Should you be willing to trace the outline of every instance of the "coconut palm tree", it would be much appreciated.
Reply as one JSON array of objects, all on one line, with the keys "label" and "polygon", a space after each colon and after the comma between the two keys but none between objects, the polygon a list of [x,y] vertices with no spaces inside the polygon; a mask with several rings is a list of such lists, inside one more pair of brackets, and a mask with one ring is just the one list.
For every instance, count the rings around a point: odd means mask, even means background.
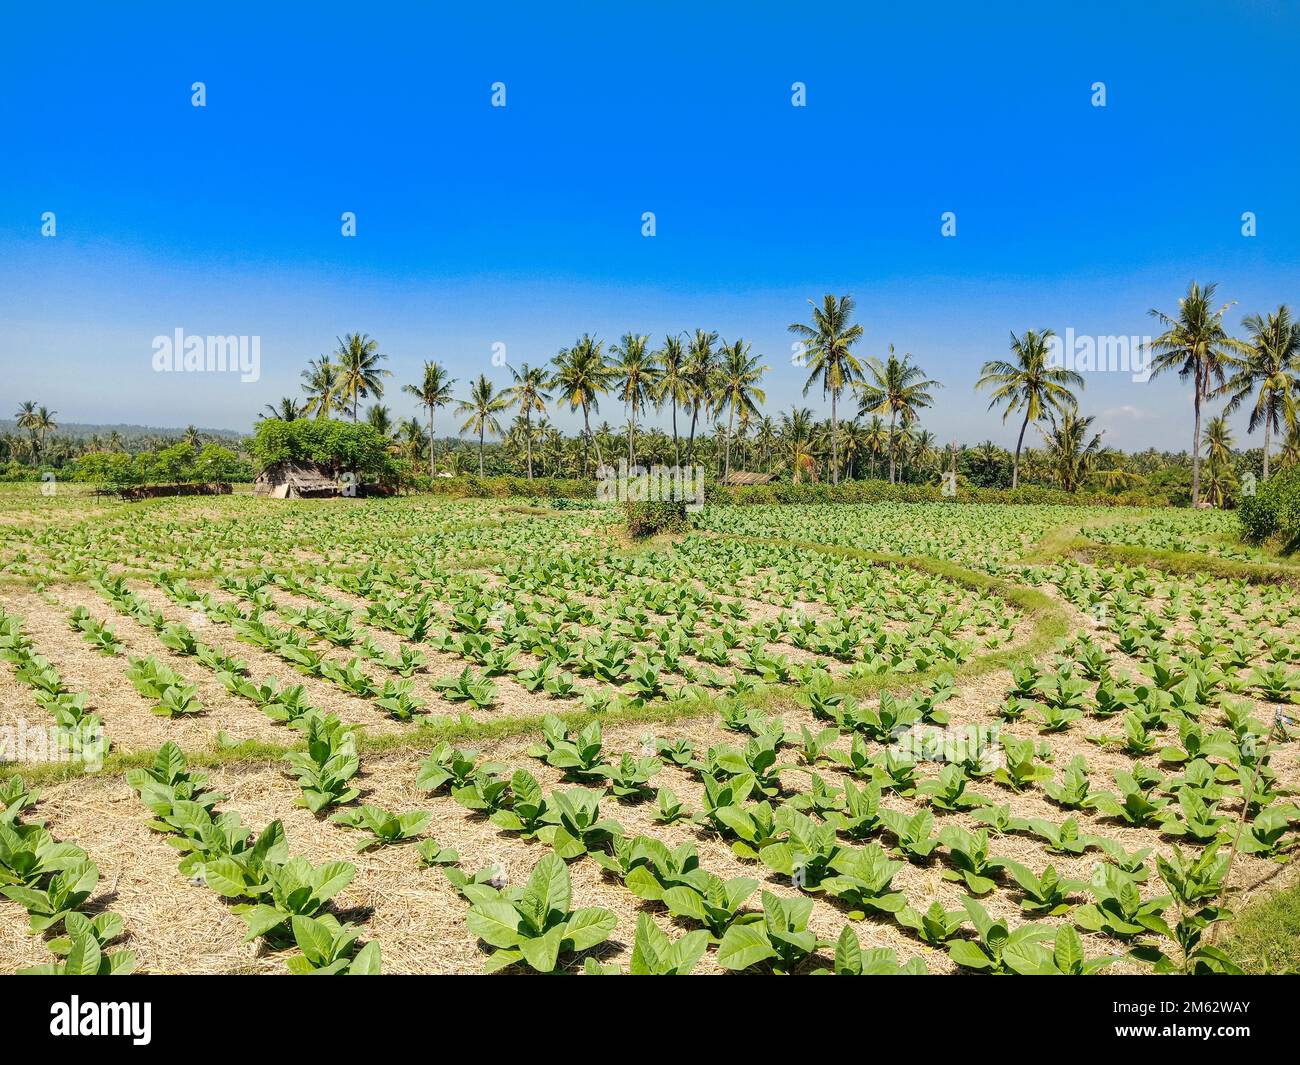
[{"label": "coconut palm tree", "polygon": [[1210,419],[1206,424],[1203,440],[1204,446],[1204,456],[1208,462],[1223,465],[1228,464],[1231,460],[1234,441],[1225,414]]},{"label": "coconut palm tree", "polygon": [[[585,333],[572,347],[559,352],[553,361],[554,372],[549,385],[559,390],[562,401],[569,405],[570,410],[581,409],[583,414],[584,438],[582,470],[585,477],[589,468],[589,450],[592,440],[589,418],[590,412],[598,409],[599,396],[609,390],[612,383],[612,373],[605,359],[602,343]],[[603,465],[603,458],[597,445],[597,465]]]},{"label": "coconut palm tree", "polygon": [[1059,418],[1054,414],[1050,416],[1048,428],[1042,431],[1047,449],[1047,463],[1063,490],[1071,493],[1076,491],[1093,467],[1101,450],[1101,432],[1087,438],[1095,417],[1080,417],[1074,410],[1066,410]]},{"label": "coconut palm tree", "polygon": [[378,364],[388,356],[378,351],[378,341],[366,334],[353,333],[344,338],[338,338],[338,347],[335,353],[340,369],[340,398],[345,406],[350,401],[354,424],[358,419],[359,399],[372,396],[376,399],[382,398],[384,389],[382,378],[391,375],[389,371],[380,368]]},{"label": "coconut palm tree", "polygon": [[838,399],[844,388],[860,382],[863,377],[863,366],[851,350],[863,335],[862,325],[850,323],[856,303],[849,294],[837,298],[825,293],[820,309],[811,298],[808,302],[812,308],[812,324],[791,323],[788,331],[803,339],[809,372],[802,392],[806,396],[813,383],[820,381],[824,395],[829,395],[831,400],[830,434],[832,483],[838,483],[838,430],[837,409]]},{"label": "coconut palm tree", "polygon": [[773,450],[779,439],[779,434],[777,426],[769,416],[763,415],[756,425],[754,445],[761,459],[765,472],[771,472],[771,458]]},{"label": "coconut palm tree", "polygon": [[48,410],[44,405],[38,407],[31,419],[31,428],[33,435],[34,450],[33,455],[33,465],[39,464],[39,455],[44,452],[47,434],[51,433],[58,427],[54,419],[57,412]]},{"label": "coconut palm tree", "polygon": [[1263,424],[1263,479],[1269,478],[1271,433],[1279,431],[1284,420],[1289,427],[1297,421],[1296,405],[1300,398],[1300,324],[1293,321],[1288,307],[1284,304],[1265,317],[1255,314],[1246,318],[1243,324],[1250,333],[1248,354],[1235,362],[1236,371],[1220,390],[1230,396],[1223,413],[1230,414],[1252,399],[1247,432],[1252,433]]},{"label": "coconut palm tree", "polygon": [[793,408],[789,414],[783,414],[781,418],[781,437],[794,483],[800,483],[805,473],[815,479],[816,465],[812,414],[808,408]]},{"label": "coconut palm tree", "polygon": [[1192,450],[1192,505],[1197,505],[1200,496],[1201,424],[1202,401],[1210,396],[1212,384],[1224,386],[1226,369],[1235,363],[1234,355],[1249,355],[1249,346],[1229,336],[1223,325],[1223,314],[1233,303],[1229,302],[1215,310],[1212,305],[1217,285],[1211,283],[1202,288],[1194,281],[1189,284],[1188,294],[1179,300],[1179,309],[1176,315],[1168,315],[1154,308],[1148,312],[1165,326],[1165,332],[1150,342],[1150,350],[1156,354],[1151,364],[1153,378],[1170,369],[1177,369],[1181,379],[1191,379],[1194,385],[1194,436]]},{"label": "coconut palm tree", "polygon": [[913,465],[917,467],[923,478],[927,472],[937,468],[942,464],[935,461],[939,453],[936,447],[936,439],[935,434],[927,430],[923,430],[917,433],[912,448],[912,457]]},{"label": "coconut palm tree", "polygon": [[1020,459],[1026,430],[1031,423],[1037,423],[1050,412],[1061,413],[1077,408],[1077,399],[1069,386],[1084,387],[1084,379],[1076,372],[1049,364],[1049,344],[1055,336],[1053,329],[1039,331],[1028,330],[1020,337],[1011,332],[1011,350],[1015,361],[991,360],[984,363],[975,389],[993,388],[989,409],[1004,405],[1003,421],[1023,408],[1024,414],[1015,449],[1012,470],[1012,490],[1018,488]]},{"label": "coconut palm tree", "polygon": [[865,427],[856,418],[840,426],[842,453],[844,461],[846,481],[856,479],[859,468],[858,459],[866,452],[865,439]]},{"label": "coconut palm tree", "polygon": [[906,353],[900,361],[891,343],[887,359],[883,362],[874,356],[868,358],[864,367],[871,378],[858,385],[860,392],[860,414],[889,414],[889,457],[890,483],[895,484],[898,453],[896,436],[897,422],[901,420],[904,426],[917,419],[919,410],[932,406],[933,397],[929,389],[943,386],[936,380],[926,378],[920,367],[911,363],[911,353]]},{"label": "coconut palm tree", "polygon": [[489,433],[495,437],[501,435],[501,425],[496,415],[509,407],[509,400],[506,395],[497,393],[494,386],[482,373],[472,387],[469,399],[457,402],[457,413],[469,415],[461,427],[460,432],[474,431],[478,434],[479,477],[484,477],[484,452],[485,436]]},{"label": "coconut palm tree", "polygon": [[757,386],[768,367],[760,364],[761,356],[750,356],[750,344],[739,339],[730,345],[723,342],[717,374],[717,404],[719,408],[726,407],[728,411],[725,444],[724,478],[729,474],[733,425],[737,414],[745,423],[758,412],[758,404],[765,402],[765,392]]},{"label": "coconut palm tree", "polygon": [[877,415],[873,415],[869,422],[864,426],[863,435],[863,447],[869,458],[870,478],[875,479],[876,464],[877,460],[886,453],[889,438],[887,429],[881,418]]},{"label": "coconut palm tree", "polygon": [[419,385],[408,384],[404,385],[402,391],[415,397],[427,412],[429,462],[429,474],[431,478],[435,476],[434,435],[434,413],[439,408],[445,406],[453,400],[452,387],[457,381],[448,377],[443,366],[435,361],[426,361],[423,366],[423,376]]},{"label": "coconut palm tree", "polygon": [[413,467],[422,459],[425,446],[430,442],[426,439],[424,429],[416,417],[408,417],[399,424],[396,434],[397,439],[401,441],[401,450]]},{"label": "coconut palm tree", "polygon": [[664,345],[656,354],[659,375],[657,381],[656,402],[661,405],[666,401],[671,405],[672,417],[672,434],[675,465],[680,465],[680,444],[677,423],[677,413],[679,406],[685,406],[689,401],[690,390],[686,372],[687,362],[685,349],[679,336],[667,336]]},{"label": "coconut palm tree", "polygon": [[636,465],[635,445],[637,414],[654,402],[659,372],[655,358],[648,350],[648,336],[627,333],[611,349],[613,382],[616,394],[628,411],[628,465]]},{"label": "coconut palm tree", "polygon": [[1286,436],[1281,446],[1279,457],[1280,463],[1287,466],[1300,463],[1300,417],[1293,424],[1289,425]]},{"label": "coconut palm tree", "polygon": [[393,430],[393,426],[390,409],[386,405],[374,404],[367,409],[367,423],[375,429],[386,439],[391,437]]},{"label": "coconut palm tree", "polygon": [[547,402],[552,398],[546,391],[548,376],[543,367],[531,367],[525,362],[520,370],[509,367],[514,383],[502,393],[517,407],[524,420],[524,436],[526,449],[527,475],[529,480],[533,480],[532,429],[532,415],[534,411],[544,416]]},{"label": "coconut palm tree", "polygon": [[265,404],[265,414],[259,415],[259,419],[290,421],[297,420],[303,416],[304,410],[293,397],[282,397],[277,404]]},{"label": "coconut palm tree", "polygon": [[16,425],[19,430],[26,430],[30,436],[29,449],[34,467],[37,463],[37,457],[39,452],[37,428],[37,407],[35,401],[23,401],[14,416]]},{"label": "coconut palm tree", "polygon": [[303,381],[302,390],[308,397],[303,406],[303,415],[325,418],[339,408],[342,380],[341,368],[326,356],[321,356],[317,359],[309,361],[308,368],[300,374]]},{"label": "coconut palm tree", "polygon": [[1207,501],[1216,507],[1224,507],[1235,479],[1230,468],[1234,441],[1224,413],[1207,421],[1203,439],[1207,473],[1206,492]]},{"label": "coconut palm tree", "polygon": [[698,328],[688,345],[684,372],[687,386],[687,402],[692,414],[687,451],[687,462],[693,462],[696,427],[701,413],[707,416],[713,404],[717,356],[712,346],[718,341],[718,332],[707,332]]}]

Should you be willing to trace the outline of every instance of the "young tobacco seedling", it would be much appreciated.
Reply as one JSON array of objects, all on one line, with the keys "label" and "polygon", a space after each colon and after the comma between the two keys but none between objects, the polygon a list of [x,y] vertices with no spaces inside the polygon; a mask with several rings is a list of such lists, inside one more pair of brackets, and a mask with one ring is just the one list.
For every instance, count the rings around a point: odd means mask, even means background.
[{"label": "young tobacco seedling", "polygon": [[522,963],[539,972],[548,973],[556,969],[561,955],[587,950],[607,940],[616,927],[617,919],[611,911],[601,908],[571,909],[571,883],[567,866],[557,854],[548,854],[539,861],[523,891],[516,900],[500,897],[475,903],[469,910],[467,921],[470,931],[494,949],[486,967],[489,972]]},{"label": "young tobacco seedling", "polygon": [[810,955],[821,948],[831,946],[830,942],[819,940],[807,927],[813,908],[813,900],[809,898],[782,899],[766,891],[762,894],[763,913],[761,922],[730,925],[718,947],[717,963],[723,968],[735,971],[744,970],[765,962],[769,964],[773,972],[787,974],[792,972]]},{"label": "young tobacco seedling", "polygon": [[331,821],[343,827],[364,830],[371,836],[356,847],[359,853],[376,847],[396,844],[414,839],[420,835],[432,817],[431,812],[417,811],[395,814],[380,807],[366,804],[351,810],[340,811],[331,817]]},{"label": "young tobacco seedling", "polygon": [[864,951],[852,926],[845,925],[837,941],[833,969],[815,969],[812,975],[863,976],[926,975],[928,971],[922,958],[917,956],[900,965],[895,951],[887,948],[871,948]]},{"label": "young tobacco seedling", "polygon": [[351,924],[342,924],[329,914],[317,918],[294,916],[291,922],[293,938],[301,953],[288,959],[286,964],[290,972],[296,975],[376,975],[380,973],[381,955],[379,943],[371,941],[358,949],[355,943],[361,931]]}]

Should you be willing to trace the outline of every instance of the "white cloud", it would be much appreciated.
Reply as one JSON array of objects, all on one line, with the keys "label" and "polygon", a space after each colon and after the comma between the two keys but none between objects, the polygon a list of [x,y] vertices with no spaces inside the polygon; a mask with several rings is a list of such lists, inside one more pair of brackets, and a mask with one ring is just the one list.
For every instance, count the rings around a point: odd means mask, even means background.
[{"label": "white cloud", "polygon": [[1117,420],[1140,421],[1150,418],[1149,412],[1130,404],[1126,404],[1115,407],[1108,408],[1102,411],[1101,418],[1108,420]]}]

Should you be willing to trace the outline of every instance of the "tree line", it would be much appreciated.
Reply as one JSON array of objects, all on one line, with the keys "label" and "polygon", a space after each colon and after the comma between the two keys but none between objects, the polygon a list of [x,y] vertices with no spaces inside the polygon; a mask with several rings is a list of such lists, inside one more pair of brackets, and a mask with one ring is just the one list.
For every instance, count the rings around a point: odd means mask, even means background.
[{"label": "tree line", "polygon": [[[945,444],[919,423],[941,385],[908,353],[862,354],[863,331],[851,295],[809,300],[808,318],[787,327],[797,341],[795,362],[807,371],[802,395],[818,389],[830,405],[825,421],[798,405],[774,418],[763,411],[768,399],[761,383],[769,368],[744,339],[727,340],[707,329],[667,336],[655,347],[646,335],[628,333],[612,344],[585,333],[542,366],[506,366],[511,381],[500,388],[485,373],[459,385],[439,361],[425,361],[419,380],[401,386],[425,414],[396,424],[382,401],[389,372],[377,339],[361,332],[340,337],[332,354],[311,360],[301,375],[303,398],[284,397],[259,417],[285,420],[342,416],[366,421],[387,438],[394,453],[426,469],[429,476],[459,472],[466,449],[446,437],[439,456],[437,412],[451,406],[459,433],[473,442],[478,473],[505,472],[584,477],[624,452],[629,463],[708,460],[723,478],[739,464],[799,481],[886,476],[890,482],[932,482],[952,473],[978,486],[1020,485],[1026,478],[1074,492],[1088,484],[1115,493],[1172,481],[1190,463],[1190,502],[1229,503],[1244,469],[1269,477],[1276,438],[1282,463],[1300,462],[1300,329],[1285,304],[1270,314],[1246,316],[1241,337],[1231,335],[1224,318],[1232,303],[1215,305],[1216,286],[1192,284],[1174,312],[1150,311],[1163,330],[1150,344],[1152,377],[1175,371],[1193,387],[1193,447],[1184,455],[1148,451],[1134,456],[1106,447],[1078,405],[1085,378],[1052,358],[1053,329],[1011,333],[1008,355],[985,362],[975,388],[989,397],[989,408],[1018,426],[1014,452],[988,442],[972,447]],[[55,427],[53,411],[24,402],[15,417],[34,467]],[[1242,407],[1249,411],[1248,433],[1263,430],[1259,463],[1243,462],[1226,417]],[[548,421],[557,409],[581,414],[582,431],[569,438]],[[611,398],[627,419],[620,430],[591,420]],[[669,432],[644,426],[650,411],[669,413]],[[1203,424],[1203,410],[1213,399],[1223,399],[1223,409]],[[1040,446],[1025,443],[1032,426]],[[196,429],[186,435],[198,447]]]}]

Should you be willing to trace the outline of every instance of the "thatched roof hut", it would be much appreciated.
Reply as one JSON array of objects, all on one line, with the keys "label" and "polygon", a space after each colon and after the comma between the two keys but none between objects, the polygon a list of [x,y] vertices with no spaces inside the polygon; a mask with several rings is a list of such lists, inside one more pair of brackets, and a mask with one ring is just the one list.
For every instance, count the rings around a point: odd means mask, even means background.
[{"label": "thatched roof hut", "polygon": [[259,473],[254,484],[254,494],[277,498],[316,498],[339,495],[339,485],[326,467],[316,463],[299,460],[286,460],[273,463]]},{"label": "thatched roof hut", "polygon": [[762,485],[768,483],[774,479],[775,475],[771,473],[740,471],[732,471],[722,478],[721,483],[728,486]]}]

